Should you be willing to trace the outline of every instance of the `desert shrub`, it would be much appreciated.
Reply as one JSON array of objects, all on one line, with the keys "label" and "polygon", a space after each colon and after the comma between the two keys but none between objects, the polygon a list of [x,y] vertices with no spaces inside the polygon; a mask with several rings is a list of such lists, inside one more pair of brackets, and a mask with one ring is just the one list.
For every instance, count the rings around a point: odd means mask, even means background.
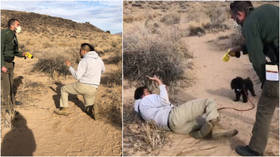
[{"label": "desert shrub", "polygon": [[144,52],[142,51],[138,52],[134,52],[124,53],[123,57],[124,61],[124,77],[129,80],[134,81],[144,80],[146,76],[147,75],[151,76],[155,75],[160,76],[167,85],[168,85],[172,82],[178,80],[182,78],[183,70],[183,68],[179,63],[180,58],[176,57],[177,56],[172,56],[164,52],[157,51],[155,48],[152,52]]},{"label": "desert shrub", "polygon": [[171,25],[180,23],[180,15],[178,14],[172,13],[174,14],[168,14],[164,16],[160,19],[160,23],[161,22],[167,25]]},{"label": "desert shrub", "polygon": [[226,9],[217,7],[216,8],[210,9],[208,10],[207,15],[208,15],[210,19],[210,23],[204,25],[203,28],[211,32],[215,32],[227,30],[230,28],[224,23],[229,17],[228,17]]},{"label": "desert shrub", "polygon": [[42,72],[48,74],[52,77],[54,77],[55,74],[58,74],[60,77],[60,75],[65,76],[70,74],[69,70],[68,70],[69,68],[64,64],[65,60],[62,56],[59,56],[55,58],[40,58],[36,64],[34,66],[32,70],[33,71],[37,71]]},{"label": "desert shrub", "polygon": [[142,123],[143,133],[143,139],[147,145],[148,144],[153,149],[157,148],[158,146],[163,144],[165,141],[165,130],[158,128],[158,127],[155,123],[151,121],[147,121]]},{"label": "desert shrub", "polygon": [[122,56],[120,55],[117,55],[113,56],[103,60],[105,64],[116,64],[120,62],[121,60],[122,62]]},{"label": "desert shrub", "polygon": [[183,78],[183,71],[184,67],[183,60],[187,57],[191,57],[188,53],[187,49],[184,46],[180,41],[181,35],[176,27],[161,29],[161,32],[158,34],[151,34],[151,32],[143,26],[138,26],[138,28],[133,29],[134,33],[130,33],[128,32],[124,34],[124,51],[123,58],[124,78],[131,81],[137,81],[144,80],[146,75],[158,75],[163,79],[164,83],[168,85],[179,80]]},{"label": "desert shrub", "polygon": [[167,131],[163,129],[158,127],[154,122],[150,121],[145,122],[142,120],[140,118],[134,110],[133,112],[131,107],[125,107],[124,113],[123,116],[124,130],[123,134],[124,148],[124,155],[128,155],[127,156],[135,154],[135,152],[140,151],[144,151],[148,153],[164,145],[168,141],[167,136]]},{"label": "desert shrub", "polygon": [[189,30],[189,36],[200,36],[205,35],[205,32],[203,28],[199,27],[190,27]]},{"label": "desert shrub", "polygon": [[117,70],[111,73],[109,73],[101,78],[101,83],[105,85],[106,86],[113,86],[114,84],[119,85],[123,84],[122,83],[122,72],[120,68],[119,70]]}]

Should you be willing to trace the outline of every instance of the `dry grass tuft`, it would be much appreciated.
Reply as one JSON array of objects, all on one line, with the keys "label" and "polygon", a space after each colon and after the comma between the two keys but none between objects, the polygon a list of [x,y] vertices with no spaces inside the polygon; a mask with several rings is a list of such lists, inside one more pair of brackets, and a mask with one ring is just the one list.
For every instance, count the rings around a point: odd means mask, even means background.
[{"label": "dry grass tuft", "polygon": [[116,56],[112,56],[108,58],[103,60],[105,64],[117,64],[122,61],[122,56],[120,55],[114,55]]},{"label": "dry grass tuft", "polygon": [[207,15],[208,15],[210,19],[210,23],[207,24],[202,27],[209,32],[215,32],[224,31],[230,29],[228,25],[224,22],[228,20],[226,19],[230,19],[225,8],[221,8],[217,7],[216,8],[210,9],[207,11]]},{"label": "dry grass tuft", "polygon": [[63,76],[70,75],[69,68],[64,64],[65,60],[64,57],[60,56],[59,56],[55,58],[47,58],[39,59],[37,63],[34,66],[32,70],[33,71],[37,71],[42,72],[48,74],[53,78],[54,78],[57,73],[59,76]]},{"label": "dry grass tuft", "polygon": [[165,144],[168,140],[167,135],[167,131],[160,128],[153,122],[151,121],[146,122],[142,121],[135,111],[132,111],[132,108],[130,108],[126,107],[124,113],[123,117],[124,121],[124,135],[123,133],[124,139],[124,155],[128,155],[126,156],[132,155],[137,151],[144,151],[148,153],[149,153]]},{"label": "dry grass tuft", "polygon": [[190,27],[189,30],[189,36],[200,36],[205,35],[206,32],[205,32],[204,28],[198,27]]},{"label": "dry grass tuft", "polygon": [[168,14],[164,16],[160,19],[160,23],[161,22],[167,25],[179,24],[180,22],[180,18],[179,14],[178,14],[172,13],[174,14]]},{"label": "dry grass tuft", "polygon": [[101,84],[105,85],[106,86],[110,87],[115,84],[118,85],[122,85],[122,73],[121,69],[114,71],[111,73],[109,73],[101,78]]},{"label": "dry grass tuft", "polygon": [[183,78],[183,67],[179,64],[177,63],[180,63],[178,57],[170,56],[167,54],[163,52],[158,51],[154,50],[156,51],[146,53],[144,52],[136,52],[124,53],[123,57],[124,57],[125,62],[124,63],[124,75],[126,79],[133,81],[138,81],[146,79],[146,75],[152,76],[155,75],[160,76],[167,85],[168,85],[172,82],[179,80]]},{"label": "dry grass tuft", "polygon": [[185,65],[184,66],[183,60],[191,57],[187,49],[180,41],[181,35],[178,28],[176,27],[162,29],[159,34],[152,34],[150,30],[143,25],[134,30],[134,33],[127,32],[124,38],[124,52],[123,56],[124,78],[131,81],[137,81],[144,80],[146,75],[156,75],[160,76],[163,80],[165,84],[169,85],[183,78]]}]

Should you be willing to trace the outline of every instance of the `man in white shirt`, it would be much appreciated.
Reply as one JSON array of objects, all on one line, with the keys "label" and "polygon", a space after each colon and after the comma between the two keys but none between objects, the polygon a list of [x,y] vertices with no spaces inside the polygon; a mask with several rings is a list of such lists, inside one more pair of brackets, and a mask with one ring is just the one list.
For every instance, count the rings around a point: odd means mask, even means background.
[{"label": "man in white shirt", "polygon": [[165,129],[170,130],[176,133],[185,134],[189,134],[193,137],[197,138],[212,137],[216,137],[220,136],[227,137],[236,135],[238,133],[237,130],[233,130],[221,133],[212,134],[212,129],[219,119],[219,114],[216,107],[216,103],[210,99],[199,99],[193,100],[176,107],[172,105],[169,101],[168,95],[166,87],[158,77],[154,76],[155,77],[148,77],[149,79],[157,82],[159,86],[160,91],[159,95],[155,94],[151,94],[147,87],[140,87],[136,89],[134,97],[136,101],[135,100],[134,108],[137,113],[146,121],[153,121],[160,127]]},{"label": "man in white shirt", "polygon": [[85,111],[88,115],[94,119],[95,119],[95,114],[93,113],[94,107],[93,108],[96,91],[100,83],[101,75],[104,71],[105,73],[105,68],[104,64],[102,60],[94,50],[93,46],[87,43],[82,43],[81,46],[80,51],[80,55],[82,59],[79,63],[77,71],[75,71],[70,62],[66,60],[66,64],[69,68],[69,70],[74,78],[79,81],[68,85],[63,86],[61,89],[60,108],[56,109],[54,112],[57,114],[66,116],[70,114],[68,110],[68,94],[78,94],[83,95],[85,104]]}]

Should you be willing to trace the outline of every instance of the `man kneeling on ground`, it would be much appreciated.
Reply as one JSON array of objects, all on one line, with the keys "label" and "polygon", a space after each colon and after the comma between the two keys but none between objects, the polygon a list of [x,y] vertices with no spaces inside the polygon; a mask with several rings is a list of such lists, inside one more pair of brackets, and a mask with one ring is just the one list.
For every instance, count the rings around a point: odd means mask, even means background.
[{"label": "man kneeling on ground", "polygon": [[154,76],[155,77],[147,77],[151,80],[156,81],[159,86],[160,94],[151,94],[147,87],[140,87],[135,90],[135,94],[134,96],[135,100],[134,109],[145,121],[153,121],[160,127],[181,134],[189,134],[195,138],[203,138],[208,137],[212,138],[223,137],[230,137],[235,136],[238,132],[237,130],[233,130],[220,132],[214,132],[213,129],[214,125],[219,121],[219,114],[214,101],[210,99],[198,99],[190,101],[179,106],[174,106],[170,103],[166,87],[158,77]]},{"label": "man kneeling on ground", "polygon": [[68,61],[66,61],[66,65],[69,67],[69,71],[70,71],[74,78],[78,80],[78,82],[63,86],[61,89],[60,108],[59,108],[54,111],[56,114],[68,116],[70,113],[68,110],[68,94],[78,94],[83,95],[84,100],[85,104],[85,110],[84,110],[88,115],[94,119],[96,115],[95,115],[93,111],[94,109],[93,105],[94,105],[95,94],[100,83],[101,74],[106,71],[105,70],[104,64],[102,60],[94,50],[93,46],[87,43],[82,43],[81,46],[80,51],[80,55],[82,59],[79,63],[77,71],[76,72],[72,66],[71,68],[71,63]]}]

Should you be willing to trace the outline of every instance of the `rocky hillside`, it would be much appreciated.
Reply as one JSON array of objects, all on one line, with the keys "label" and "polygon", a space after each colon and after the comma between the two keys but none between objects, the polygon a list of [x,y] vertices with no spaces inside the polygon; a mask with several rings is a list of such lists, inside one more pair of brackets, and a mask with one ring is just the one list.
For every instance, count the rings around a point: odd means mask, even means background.
[{"label": "rocky hillside", "polygon": [[81,31],[88,31],[103,32],[102,30],[91,24],[87,22],[83,23],[78,23],[71,20],[61,18],[57,17],[47,16],[49,15],[43,15],[31,12],[31,13],[27,12],[17,11],[5,10],[1,10],[1,19],[2,23],[1,24],[1,28],[7,27],[7,25],[6,21],[7,21],[11,18],[16,18],[20,20],[21,22],[22,27],[24,27],[26,31],[41,33],[40,32],[54,33],[57,29]]}]

